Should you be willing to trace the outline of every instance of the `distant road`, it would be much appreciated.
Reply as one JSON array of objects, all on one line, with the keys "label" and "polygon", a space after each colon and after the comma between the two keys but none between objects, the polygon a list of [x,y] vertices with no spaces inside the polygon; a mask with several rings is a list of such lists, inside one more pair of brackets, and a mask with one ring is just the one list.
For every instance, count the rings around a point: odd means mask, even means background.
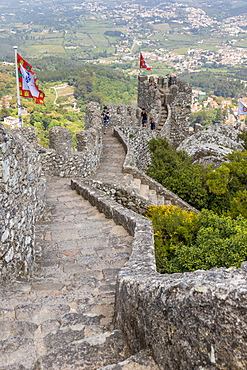
[{"label": "distant road", "polygon": [[132,53],[135,46],[136,44],[137,46],[137,41],[134,37],[133,43],[131,47],[130,52]]},{"label": "distant road", "polygon": [[52,87],[55,91],[56,97],[55,95],[54,105],[59,105],[56,103],[58,96],[59,98],[59,89],[63,89],[67,87],[68,85],[69,84],[65,83],[57,86]]}]

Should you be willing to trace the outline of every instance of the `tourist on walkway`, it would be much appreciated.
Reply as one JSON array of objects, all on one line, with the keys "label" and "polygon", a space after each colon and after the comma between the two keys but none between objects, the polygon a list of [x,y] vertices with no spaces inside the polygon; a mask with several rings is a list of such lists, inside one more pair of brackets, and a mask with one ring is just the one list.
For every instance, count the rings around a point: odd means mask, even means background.
[{"label": "tourist on walkway", "polygon": [[142,108],[141,117],[142,127],[146,127],[147,126],[148,118],[148,114],[146,110],[144,109],[146,108]]},{"label": "tourist on walkway", "polygon": [[110,118],[109,112],[107,106],[104,106],[103,110],[101,114],[103,119],[104,133],[105,135],[109,124]]},{"label": "tourist on walkway", "polygon": [[156,130],[156,124],[154,118],[151,118],[150,122],[150,126],[151,130]]}]

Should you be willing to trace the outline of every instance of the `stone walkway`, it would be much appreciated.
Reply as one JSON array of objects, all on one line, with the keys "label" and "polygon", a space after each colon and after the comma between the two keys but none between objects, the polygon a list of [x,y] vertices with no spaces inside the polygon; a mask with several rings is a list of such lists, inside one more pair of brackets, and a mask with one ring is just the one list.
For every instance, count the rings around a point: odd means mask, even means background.
[{"label": "stone walkway", "polygon": [[65,179],[50,178],[48,182],[48,189],[47,210],[44,223],[37,224],[37,244],[43,248],[43,255],[38,264],[38,269],[32,281],[15,283],[14,285],[1,287],[0,324],[0,369],[60,369],[96,369],[101,366],[120,361],[128,357],[120,332],[113,330],[113,317],[116,274],[128,259],[131,249],[131,238],[121,226],[117,226],[112,220],[108,220],[86,201],[70,189],[70,181]]},{"label": "stone walkway", "polygon": [[102,161],[95,174],[90,176],[89,178],[94,180],[110,182],[117,184],[123,185],[130,186],[133,179],[132,175],[122,173],[122,168],[125,158],[125,152],[123,147],[117,138],[112,135],[112,129],[109,127],[107,132],[103,137],[103,152]]}]

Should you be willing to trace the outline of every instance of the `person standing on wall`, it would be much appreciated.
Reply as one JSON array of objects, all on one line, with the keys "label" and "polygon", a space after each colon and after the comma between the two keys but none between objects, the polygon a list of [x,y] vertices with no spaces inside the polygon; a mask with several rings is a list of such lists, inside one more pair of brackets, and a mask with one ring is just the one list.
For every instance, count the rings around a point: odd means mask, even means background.
[{"label": "person standing on wall", "polygon": [[141,117],[141,119],[142,127],[146,127],[147,126],[148,118],[148,112],[144,109],[146,108],[142,108]]},{"label": "person standing on wall", "polygon": [[156,124],[154,118],[151,118],[150,122],[150,126],[151,130],[156,130]]},{"label": "person standing on wall", "polygon": [[110,118],[109,112],[107,106],[104,106],[103,110],[101,114],[103,119],[104,133],[105,135],[109,124]]}]

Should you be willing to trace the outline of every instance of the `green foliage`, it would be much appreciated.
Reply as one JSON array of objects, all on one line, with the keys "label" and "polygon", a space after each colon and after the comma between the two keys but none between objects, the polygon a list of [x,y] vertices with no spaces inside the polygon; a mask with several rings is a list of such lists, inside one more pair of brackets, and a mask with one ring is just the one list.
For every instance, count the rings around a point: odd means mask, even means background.
[{"label": "green foliage", "polygon": [[152,220],[154,230],[155,242],[155,253],[157,269],[161,274],[166,272],[170,273],[174,272],[175,266],[175,258],[176,248],[185,244],[190,244],[194,238],[196,231],[198,228],[198,215],[192,212],[188,212],[184,211],[180,208],[170,205],[172,206],[150,206],[145,216]]},{"label": "green foliage", "polygon": [[230,204],[230,209],[228,213],[230,216],[235,218],[236,217],[240,215],[247,219],[247,190],[242,190],[244,191],[238,191],[231,201]]},{"label": "green foliage", "polygon": [[247,131],[246,131],[244,132],[243,132],[238,135],[240,139],[241,139],[244,141],[244,145],[243,143],[245,149],[247,150]]},{"label": "green foliage", "polygon": [[178,260],[178,263],[184,271],[192,271],[200,269],[209,269],[215,267],[229,267],[233,266],[240,267],[241,263],[247,259],[247,220],[241,217],[240,217],[235,220],[230,217],[223,216],[219,216],[210,211],[204,210],[199,219],[199,228],[194,242],[190,245],[184,245],[176,250],[176,256]]},{"label": "green foliage", "polygon": [[200,111],[191,113],[190,115],[190,119],[191,125],[198,123],[204,126],[212,125],[216,123],[224,123],[225,119],[225,116],[226,112],[221,108],[213,109],[205,108],[201,110]]},{"label": "green foliage", "polygon": [[4,118],[9,116],[9,110],[5,107],[3,106],[0,110],[0,121],[4,121]]},{"label": "green foliage", "polygon": [[204,209],[200,215],[184,211],[174,206],[151,206],[148,211],[146,216],[152,220],[154,229],[155,241],[155,252],[157,268],[160,273],[169,273],[191,271],[202,269],[209,269],[215,267],[227,267],[234,266],[239,267],[243,261],[247,259],[247,220],[240,216],[235,220],[230,217],[224,216],[219,216],[210,211]]},{"label": "green foliage", "polygon": [[230,178],[230,171],[228,167],[227,169],[227,166],[223,164],[223,165],[219,167],[214,170],[210,171],[206,174],[206,185],[207,185],[210,192],[218,195],[225,194],[227,190],[227,188]]},{"label": "green foliage", "polygon": [[5,95],[11,93],[12,89],[14,89],[15,85],[15,79],[13,75],[12,77],[11,70],[5,66],[2,66],[2,72],[0,72],[0,98],[1,98]]},{"label": "green foliage", "polygon": [[190,117],[190,121],[192,125],[196,123],[198,123],[204,126],[212,125],[212,124],[216,122],[216,110],[214,109],[202,109],[204,110],[199,110],[201,111],[191,113]]},{"label": "green foliage", "polygon": [[152,139],[150,142],[150,149],[152,153],[152,163],[147,170],[147,174],[189,203],[198,209],[207,208],[207,191],[203,182],[203,169],[201,165],[193,165],[191,162],[191,158],[184,152],[174,150],[167,141],[167,140],[163,138],[156,139],[158,140]]},{"label": "green foliage", "polygon": [[40,64],[44,66],[42,70],[37,70],[37,78],[42,82],[50,83],[67,82],[72,86],[74,86],[74,96],[82,111],[85,111],[86,104],[91,101],[95,101],[101,104],[104,104],[109,102],[118,103],[122,101],[126,104],[130,104],[136,100],[137,88],[136,79],[123,73],[122,68],[116,69],[107,66],[103,66],[84,64],[61,58],[50,57],[48,58],[44,58]]},{"label": "green foliage", "polygon": [[233,97],[238,97],[239,94],[245,90],[244,84],[242,83],[240,79],[233,78],[222,75],[220,73],[214,74],[211,72],[204,72],[200,71],[199,73],[185,73],[180,76],[182,80],[188,82],[194,86],[200,88],[204,91],[208,93],[212,93],[217,96],[228,97],[235,98]]},{"label": "green foliage", "polygon": [[[245,202],[244,194],[247,189],[247,150],[240,152],[234,152],[226,157],[228,162],[223,163],[217,168],[210,166],[203,168],[202,166],[191,163],[191,158],[185,153],[174,150],[164,138],[150,140],[150,149],[152,153],[152,163],[147,172],[150,176],[199,210],[205,208],[210,209],[219,214],[229,215],[233,217],[240,214],[246,217]],[[234,209],[237,199],[241,202],[234,212]]]}]

